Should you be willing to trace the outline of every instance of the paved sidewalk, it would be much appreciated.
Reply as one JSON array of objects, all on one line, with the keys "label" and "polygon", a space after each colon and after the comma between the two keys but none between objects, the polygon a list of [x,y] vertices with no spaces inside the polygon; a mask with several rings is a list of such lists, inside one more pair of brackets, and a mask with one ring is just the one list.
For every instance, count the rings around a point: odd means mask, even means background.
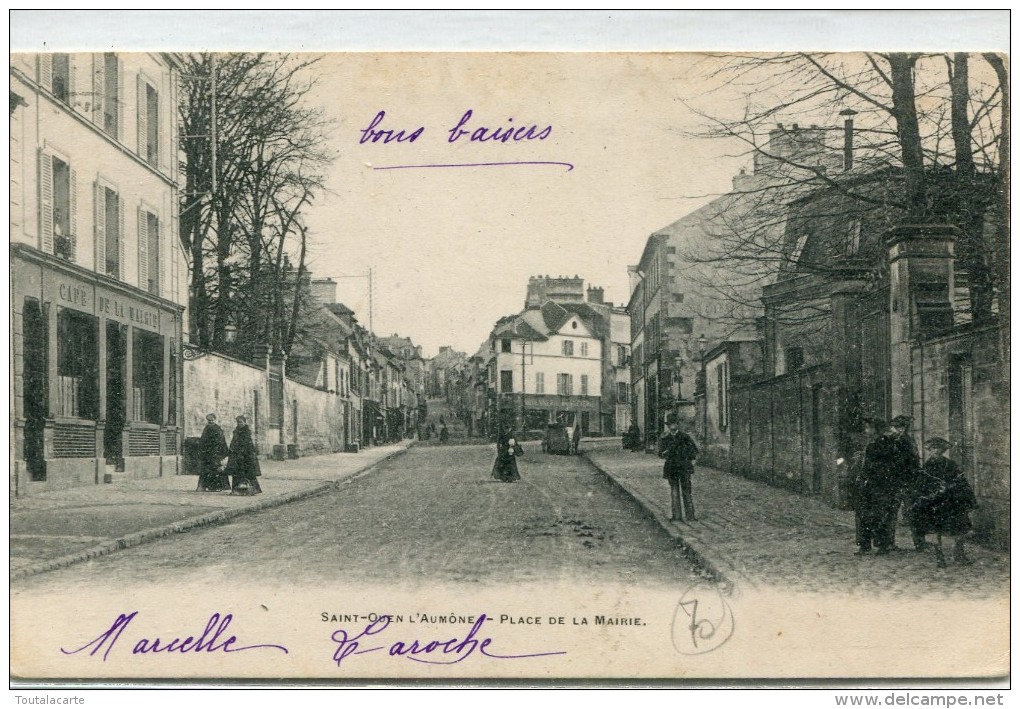
[{"label": "paved sidewalk", "polygon": [[383,460],[403,452],[411,445],[411,440],[396,444],[365,449],[360,452],[306,457],[287,461],[261,460],[263,494],[253,496],[237,496],[224,492],[197,492],[197,475],[182,475],[70,488],[10,499],[10,580],[62,567],[173,534],[321,493],[357,476]]},{"label": "paved sidewalk", "polygon": [[653,455],[615,450],[589,450],[585,456],[645,508],[699,566],[730,587],[783,587],[806,591],[830,591],[904,594],[963,593],[969,596],[1009,597],[1009,554],[967,543],[967,553],[975,564],[965,567],[952,563],[952,540],[945,542],[949,568],[937,569],[932,554],[913,551],[908,528],[901,526],[897,532],[898,550],[886,556],[855,557],[853,512],[835,510],[818,498],[797,494],[699,465],[693,478],[694,500],[698,519],[689,523],[670,521],[670,497],[668,484],[662,477],[662,461]]}]

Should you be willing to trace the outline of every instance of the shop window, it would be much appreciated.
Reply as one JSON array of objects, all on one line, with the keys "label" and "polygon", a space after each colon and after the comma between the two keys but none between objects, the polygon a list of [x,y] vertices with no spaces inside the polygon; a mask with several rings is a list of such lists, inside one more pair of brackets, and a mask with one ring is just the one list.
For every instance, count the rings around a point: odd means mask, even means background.
[{"label": "shop window", "polygon": [[163,338],[158,334],[135,329],[133,340],[133,389],[134,419],[150,423],[162,423],[162,415],[164,372],[163,349]]},{"label": "shop window", "polygon": [[23,354],[23,398],[25,426],[24,433],[24,458],[33,481],[42,481],[46,479],[44,455],[44,436],[45,420],[48,415],[48,348],[47,319],[39,300],[26,297],[22,316],[24,349]]},{"label": "shop window", "polygon": [[57,350],[57,416],[94,419],[98,417],[99,402],[98,389],[98,319],[88,314],[73,310],[61,309],[58,315]]}]

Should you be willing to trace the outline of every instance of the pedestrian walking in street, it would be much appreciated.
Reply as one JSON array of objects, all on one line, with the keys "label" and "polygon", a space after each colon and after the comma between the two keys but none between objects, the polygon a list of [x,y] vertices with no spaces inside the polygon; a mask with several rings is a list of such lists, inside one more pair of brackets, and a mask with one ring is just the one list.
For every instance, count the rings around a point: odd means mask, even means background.
[{"label": "pedestrian walking in street", "polygon": [[909,416],[900,415],[893,418],[888,436],[890,440],[889,467],[891,482],[895,489],[884,519],[883,538],[888,540],[889,550],[896,548],[895,539],[896,528],[901,508],[909,504],[911,491],[915,489],[920,471],[920,460],[918,449],[910,432],[912,420]]},{"label": "pedestrian walking in street", "polygon": [[511,483],[521,479],[518,468],[517,459],[523,452],[523,448],[516,439],[508,426],[501,426],[497,439],[497,448],[492,470],[492,477],[502,482]]},{"label": "pedestrian walking in street", "polygon": [[230,474],[232,483],[231,489],[233,494],[255,495],[263,492],[257,478],[261,473],[257,451],[255,447],[250,429],[244,416],[238,416],[230,445],[230,455],[227,466],[226,472]]},{"label": "pedestrian walking in street", "polygon": [[631,424],[627,431],[623,434],[622,441],[623,449],[637,452],[642,450],[640,429],[635,422]]},{"label": "pedestrian walking in street", "polygon": [[689,435],[679,429],[679,423],[675,414],[667,414],[666,419],[667,429],[658,440],[658,455],[665,459],[663,478],[669,482],[671,494],[671,520],[676,521],[683,521],[685,516],[688,522],[697,520],[693,502],[691,478],[694,472],[693,464],[699,453],[697,446]]},{"label": "pedestrian walking in street", "polygon": [[581,437],[581,430],[580,425],[575,423],[572,433],[571,449],[573,454],[576,455],[579,453],[579,445]]},{"label": "pedestrian walking in street", "polygon": [[447,427],[445,423],[442,423],[439,433],[439,439],[440,443],[447,443],[449,438],[449,432]]},{"label": "pedestrian walking in street", "polygon": [[885,437],[887,426],[883,420],[870,418],[865,420],[865,433],[866,441],[851,462],[848,477],[848,485],[851,505],[855,513],[855,534],[858,550],[854,555],[861,556],[868,555],[879,541],[888,493],[887,471],[879,462],[884,459]]},{"label": "pedestrian walking in street", "polygon": [[[966,556],[964,547],[966,535],[972,530],[969,512],[977,506],[976,497],[966,477],[955,462],[947,454],[952,445],[945,439],[936,437],[928,440],[925,445],[928,456],[913,492],[911,504],[907,507],[907,517],[910,523],[915,546],[919,549],[931,549],[935,552],[937,566],[943,569],[946,565],[942,544],[943,535],[954,536],[954,562],[964,565],[972,563]],[[935,544],[928,544],[925,538],[930,532],[937,535]]]},{"label": "pedestrian walking in street", "polygon": [[207,423],[203,430],[198,446],[200,473],[197,487],[198,491],[218,492],[230,489],[230,482],[228,476],[223,472],[222,461],[228,455],[229,451],[223,431],[217,422],[217,417],[215,413],[209,413],[206,417]]}]

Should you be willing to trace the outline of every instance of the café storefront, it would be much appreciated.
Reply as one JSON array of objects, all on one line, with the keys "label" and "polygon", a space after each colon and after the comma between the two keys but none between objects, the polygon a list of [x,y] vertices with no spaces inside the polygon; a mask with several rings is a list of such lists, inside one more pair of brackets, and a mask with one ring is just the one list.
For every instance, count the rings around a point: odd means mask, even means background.
[{"label": "caf\u00e9 storefront", "polygon": [[11,245],[13,443],[12,494],[23,495],[41,489],[102,483],[118,475],[130,478],[154,477],[178,474],[180,465],[182,395],[180,344],[184,307],[26,246]]}]

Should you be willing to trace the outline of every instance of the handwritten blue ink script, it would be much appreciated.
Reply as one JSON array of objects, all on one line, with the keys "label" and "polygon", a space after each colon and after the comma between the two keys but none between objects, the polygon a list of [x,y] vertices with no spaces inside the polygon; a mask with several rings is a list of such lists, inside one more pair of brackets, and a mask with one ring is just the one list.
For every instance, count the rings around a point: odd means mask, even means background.
[{"label": "handwritten blue ink script", "polygon": [[[233,620],[233,614],[212,613],[203,631],[198,636],[174,637],[169,640],[157,637],[142,637],[136,640],[131,651],[133,655],[160,654],[195,654],[229,653],[260,649],[273,649],[288,653],[287,647],[277,644],[238,645],[238,637],[232,634],[227,635],[228,629]],[[138,616],[138,610],[127,614],[120,614],[109,627],[94,639],[76,649],[69,650],[61,647],[61,652],[67,655],[84,654],[94,657],[101,653],[102,660],[105,662],[125,631]]]},{"label": "handwritten blue ink script", "polygon": [[332,658],[338,667],[346,658],[356,655],[386,650],[389,656],[427,664],[454,664],[464,661],[477,652],[481,656],[501,660],[532,658],[567,654],[562,651],[536,652],[509,655],[496,653],[491,647],[494,640],[490,637],[478,637],[487,618],[486,614],[480,614],[468,633],[461,640],[455,637],[442,640],[408,639],[391,642],[388,646],[380,637],[389,626],[392,618],[383,616],[370,623],[359,633],[352,636],[346,629],[337,629],[330,636],[336,646]]},{"label": "handwritten blue ink script", "polygon": [[[447,130],[446,143],[518,143],[534,141],[544,141],[552,135],[553,125],[540,128],[538,124],[522,125],[515,123],[513,117],[508,117],[503,125],[492,126],[473,123],[474,110],[468,108],[454,126]],[[360,130],[359,144],[411,144],[420,139],[426,132],[425,125],[414,128],[391,128],[383,125],[386,115],[385,110],[379,110],[364,129]],[[412,165],[408,164],[372,167],[379,170],[424,168],[484,167],[518,165],[564,166],[569,172],[575,167],[572,163],[557,161],[530,160],[524,161],[475,162],[469,163],[436,163]]]}]

